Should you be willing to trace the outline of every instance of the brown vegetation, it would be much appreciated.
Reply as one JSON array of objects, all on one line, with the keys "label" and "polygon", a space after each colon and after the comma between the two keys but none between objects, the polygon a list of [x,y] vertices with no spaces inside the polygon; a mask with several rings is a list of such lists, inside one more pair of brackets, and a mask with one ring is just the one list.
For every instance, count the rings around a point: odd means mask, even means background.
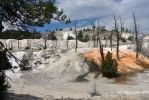
[{"label": "brown vegetation", "polygon": [[[143,59],[139,59],[137,60],[134,52],[125,52],[121,51],[120,54],[120,60],[116,61],[118,62],[118,69],[119,73],[126,73],[135,72],[142,71],[146,68],[149,68],[149,60]],[[98,65],[99,68],[97,69],[100,69],[101,61],[101,57],[99,49],[94,49],[94,50],[86,52],[84,55],[85,60],[87,60],[87,61],[92,63],[96,65]],[[116,58],[116,52],[114,51],[112,51],[112,57],[115,58]]]}]

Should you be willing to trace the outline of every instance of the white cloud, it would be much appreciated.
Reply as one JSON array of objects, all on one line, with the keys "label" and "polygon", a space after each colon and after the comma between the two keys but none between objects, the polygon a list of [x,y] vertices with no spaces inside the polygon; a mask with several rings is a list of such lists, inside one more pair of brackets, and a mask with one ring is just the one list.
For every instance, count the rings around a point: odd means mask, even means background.
[{"label": "white cloud", "polygon": [[73,20],[85,19],[90,18],[101,18],[102,16],[101,22],[102,24],[108,26],[108,27],[112,27],[113,23],[112,18],[113,20],[113,16],[112,13],[114,13],[120,16],[124,19],[125,25],[125,26],[130,28],[134,27],[130,24],[132,24],[132,12],[135,11],[136,15],[139,20],[140,26],[140,30],[143,32],[148,32],[149,34],[149,23],[148,25],[149,19],[149,0],[57,0],[56,6],[57,5],[59,9],[64,9],[65,14]]}]

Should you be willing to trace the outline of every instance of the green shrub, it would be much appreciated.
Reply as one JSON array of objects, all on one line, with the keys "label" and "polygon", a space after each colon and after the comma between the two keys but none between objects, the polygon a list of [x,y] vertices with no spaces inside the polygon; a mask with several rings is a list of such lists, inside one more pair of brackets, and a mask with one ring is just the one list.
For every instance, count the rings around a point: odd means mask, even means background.
[{"label": "green shrub", "polygon": [[69,37],[68,35],[67,40],[74,40],[74,37],[70,36]]},{"label": "green shrub", "polygon": [[37,61],[33,64],[37,65],[37,64],[41,65],[43,63],[41,61]]},{"label": "green shrub", "polygon": [[26,56],[27,55],[23,55],[23,59],[21,61],[20,65],[19,65],[22,71],[23,70],[31,70],[31,67],[26,67],[29,66],[29,61]]},{"label": "green shrub", "polygon": [[47,49],[47,47],[43,47],[43,49]]},{"label": "green shrub", "polygon": [[13,48],[9,48],[9,50],[13,50]]},{"label": "green shrub", "polygon": [[134,36],[129,36],[128,39],[130,41],[134,41]]},{"label": "green shrub", "polygon": [[113,77],[117,77],[118,73],[117,74],[117,69],[118,65],[116,60],[114,59],[112,59],[112,53],[108,52],[106,56],[104,61],[102,61],[102,66],[101,71],[103,75],[103,76],[111,78]]},{"label": "green shrub", "polygon": [[48,34],[48,39],[51,40],[58,40],[56,36],[55,32],[51,32],[53,33]]},{"label": "green shrub", "polygon": [[127,42],[127,40],[123,37],[120,38],[122,42]]},{"label": "green shrub", "polygon": [[6,91],[9,86],[8,82],[6,81],[6,77],[5,73],[0,72],[0,93],[4,91]]},{"label": "green shrub", "polygon": [[31,48],[28,46],[24,48],[27,50]]},{"label": "green shrub", "polygon": [[6,92],[9,87],[10,87],[5,74],[4,70],[8,70],[12,68],[12,66],[10,62],[9,61],[7,51],[3,48],[1,46],[2,45],[4,44],[0,42],[0,100],[1,98],[3,100],[5,90]]},{"label": "green shrub", "polygon": [[5,30],[7,31],[3,31],[0,35],[0,39],[20,39],[18,40],[23,39],[32,39],[36,38],[37,39],[41,38],[42,35],[40,34],[42,33],[36,32],[23,31],[19,30]]},{"label": "green shrub", "polygon": [[82,42],[88,42],[90,40],[88,35],[87,34],[84,36],[82,31],[79,31],[78,35],[77,36],[78,40]]}]

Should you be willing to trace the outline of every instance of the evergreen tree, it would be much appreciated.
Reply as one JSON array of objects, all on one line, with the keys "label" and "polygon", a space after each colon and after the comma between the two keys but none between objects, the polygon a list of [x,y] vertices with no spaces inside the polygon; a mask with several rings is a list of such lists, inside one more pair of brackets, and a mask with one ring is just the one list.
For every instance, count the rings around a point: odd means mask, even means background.
[{"label": "evergreen tree", "polygon": [[5,46],[0,42],[0,98],[3,98],[4,94],[2,93],[8,90],[7,89],[9,86],[8,81],[6,79],[5,70],[11,69],[12,67],[12,65],[11,65],[7,56],[7,49],[3,47]]},{"label": "evergreen tree", "polygon": [[119,74],[117,74],[117,69],[118,65],[116,60],[114,59],[112,59],[112,53],[108,52],[104,60],[102,60],[102,66],[101,71],[104,77],[105,76],[111,78],[111,77],[115,77]]},{"label": "evergreen tree", "polygon": [[[57,20],[61,22],[65,22],[66,24],[70,22],[70,19],[67,18],[66,15],[63,14],[63,10],[59,11],[57,7],[54,4],[55,0],[0,0],[0,35],[2,31],[4,27],[3,28],[2,22],[7,23],[9,23],[13,25],[17,25],[17,26],[25,28],[28,26],[42,26],[46,23],[50,23],[52,19],[53,19]],[[2,92],[6,90],[7,90],[8,85],[5,83],[8,83],[4,80],[6,80],[4,70],[6,70],[12,68],[11,64],[9,62],[7,55],[8,50],[4,47],[3,43],[0,40],[0,94],[4,93]]]}]

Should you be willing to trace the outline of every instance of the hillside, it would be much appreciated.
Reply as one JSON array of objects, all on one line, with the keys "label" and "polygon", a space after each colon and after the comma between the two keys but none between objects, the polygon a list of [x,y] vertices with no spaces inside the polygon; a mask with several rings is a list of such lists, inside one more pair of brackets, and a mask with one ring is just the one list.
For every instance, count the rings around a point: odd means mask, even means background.
[{"label": "hillside", "polygon": [[[13,54],[19,59],[22,60],[24,54],[30,62],[28,66],[33,69],[29,71],[21,71],[14,59],[10,57],[10,61],[13,66],[14,73],[10,70],[5,73],[11,78],[10,83],[11,81],[11,86],[10,91],[15,91],[12,93],[19,94],[29,94],[37,97],[48,98],[59,99],[63,97],[64,98],[82,99],[103,100],[103,98],[108,100],[109,97],[114,98],[118,98],[120,95],[123,98],[140,98],[141,95],[148,96],[148,90],[149,90],[146,86],[148,81],[148,60],[149,59],[145,58],[139,62],[141,63],[136,63],[135,55],[133,49],[134,45],[120,45],[121,52],[120,53],[121,59],[122,60],[118,61],[119,65],[119,72],[122,73],[122,76],[114,79],[109,79],[104,77],[100,74],[96,74],[95,72],[90,72],[90,68],[92,68],[96,65],[100,65],[100,56],[99,49],[92,47],[94,42],[79,42],[78,45],[79,46],[77,52],[75,52],[75,40],[69,40],[69,49],[67,50],[66,44],[66,40],[61,40],[57,41],[57,46],[55,45],[56,41],[47,40],[47,44],[48,48],[46,49],[42,49],[44,46],[44,39],[39,39],[31,40],[24,39],[19,41],[21,45],[19,49],[17,47],[17,41],[13,39],[13,44],[14,50],[12,50]],[[29,42],[32,49],[24,49],[27,45],[27,41],[31,41]],[[95,89],[100,96],[93,96],[92,98],[92,93],[94,93]],[[9,44],[9,40],[3,40],[3,42]],[[105,53],[109,50],[109,48],[105,48]],[[114,47],[113,52],[113,58],[115,56]],[[140,89],[142,90],[140,93]]]}]

